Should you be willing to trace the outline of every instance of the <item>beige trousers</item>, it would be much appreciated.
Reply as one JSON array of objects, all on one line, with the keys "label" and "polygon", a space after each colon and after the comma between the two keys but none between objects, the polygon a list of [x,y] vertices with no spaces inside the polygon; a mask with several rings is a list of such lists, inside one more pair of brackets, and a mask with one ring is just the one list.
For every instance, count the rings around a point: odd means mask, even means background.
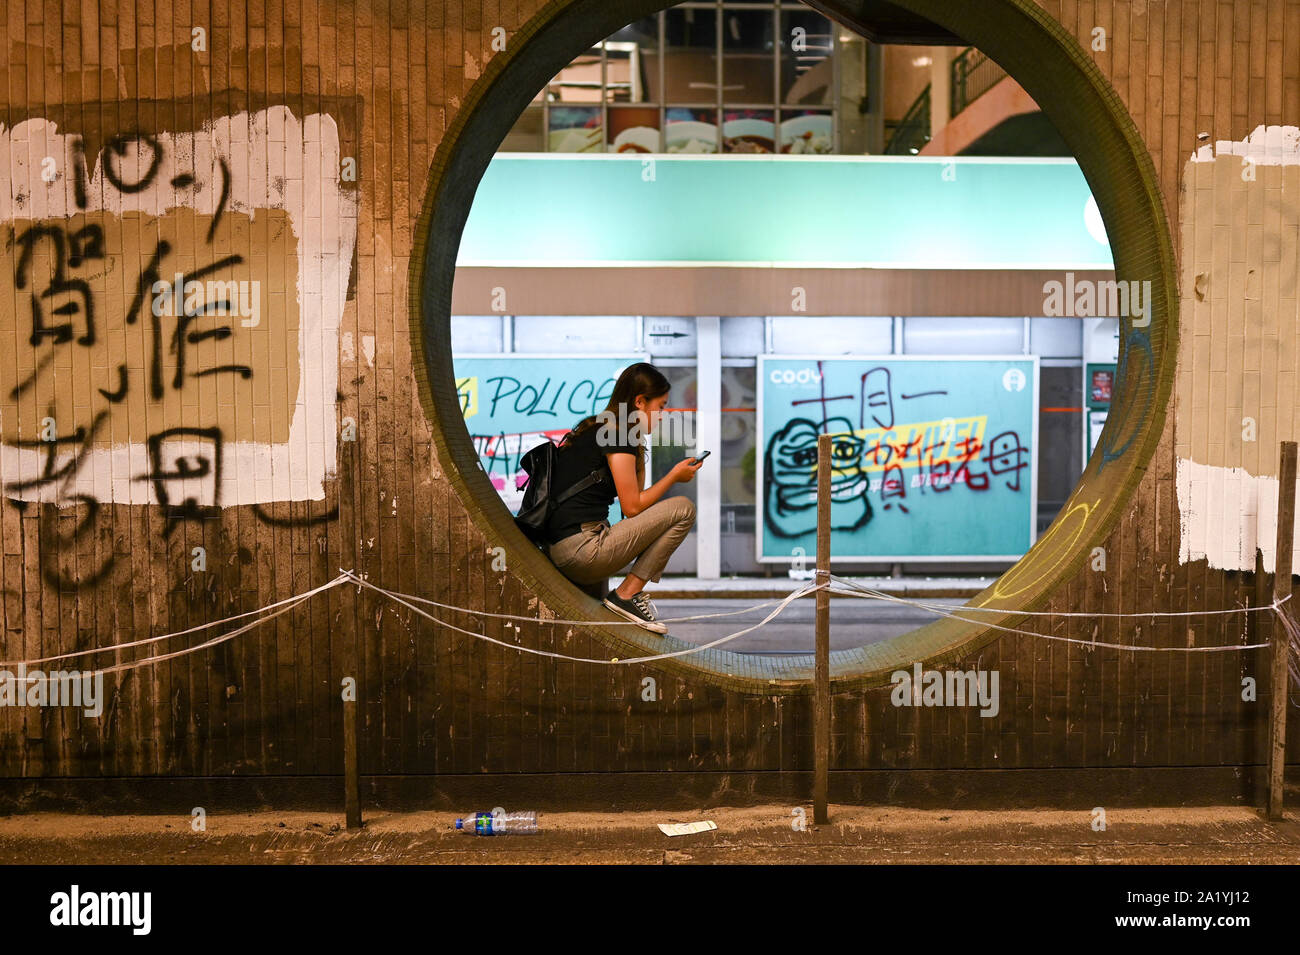
[{"label": "beige trousers", "polygon": [[685,538],[695,520],[695,506],[687,497],[675,496],[660,500],[635,516],[626,518],[611,526],[607,520],[582,523],[580,532],[562,539],[549,547],[548,555],[559,570],[575,583],[588,584],[607,578],[635,559],[630,572],[643,580],[658,581],[671,555]]}]

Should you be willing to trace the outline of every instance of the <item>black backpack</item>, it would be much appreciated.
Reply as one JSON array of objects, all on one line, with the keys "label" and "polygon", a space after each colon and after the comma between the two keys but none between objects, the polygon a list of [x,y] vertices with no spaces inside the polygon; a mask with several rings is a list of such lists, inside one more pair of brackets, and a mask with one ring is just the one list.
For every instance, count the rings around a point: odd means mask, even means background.
[{"label": "black backpack", "polygon": [[521,459],[520,466],[528,476],[521,505],[515,521],[520,530],[534,543],[540,546],[549,544],[546,527],[548,520],[558,505],[583,490],[603,480],[608,468],[598,468],[558,495],[552,495],[551,481],[558,447],[548,439],[526,452]]}]

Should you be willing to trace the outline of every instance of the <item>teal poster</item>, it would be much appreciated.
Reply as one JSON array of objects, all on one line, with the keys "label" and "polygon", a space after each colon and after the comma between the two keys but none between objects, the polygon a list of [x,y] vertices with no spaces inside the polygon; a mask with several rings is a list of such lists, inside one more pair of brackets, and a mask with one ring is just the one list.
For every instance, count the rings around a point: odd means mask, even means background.
[{"label": "teal poster", "polygon": [[1038,363],[1034,356],[964,358],[783,356],[758,359],[758,511],[757,560],[786,563],[802,556],[811,564],[816,548],[818,434],[832,434],[831,516],[833,561],[1015,560],[1032,545],[1035,534],[1037,454]]},{"label": "teal poster", "polygon": [[[453,357],[454,373],[462,411],[482,467],[511,513],[516,513],[522,501],[520,486],[528,477],[519,467],[521,456],[544,439],[557,442],[582,418],[605,409],[621,371],[641,359],[633,357],[607,357],[459,355]],[[611,509],[610,522],[622,518],[616,501]]]}]

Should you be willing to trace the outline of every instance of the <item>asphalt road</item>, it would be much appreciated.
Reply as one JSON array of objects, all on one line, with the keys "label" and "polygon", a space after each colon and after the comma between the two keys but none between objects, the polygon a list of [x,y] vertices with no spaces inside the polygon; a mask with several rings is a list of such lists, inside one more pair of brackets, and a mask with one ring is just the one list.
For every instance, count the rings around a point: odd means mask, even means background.
[{"label": "asphalt road", "polygon": [[[940,618],[929,611],[886,601],[851,598],[831,598],[831,650],[850,649],[887,640]],[[811,653],[814,645],[814,598],[806,597],[793,602],[765,626],[724,645],[727,649],[757,653]],[[757,623],[776,607],[775,600],[769,606],[731,616],[668,624],[671,636],[697,643],[709,642]],[[685,599],[657,600],[651,597],[661,619],[738,611],[762,602],[756,599]],[[956,608],[965,603],[965,599],[945,598],[926,598],[926,602]]]}]

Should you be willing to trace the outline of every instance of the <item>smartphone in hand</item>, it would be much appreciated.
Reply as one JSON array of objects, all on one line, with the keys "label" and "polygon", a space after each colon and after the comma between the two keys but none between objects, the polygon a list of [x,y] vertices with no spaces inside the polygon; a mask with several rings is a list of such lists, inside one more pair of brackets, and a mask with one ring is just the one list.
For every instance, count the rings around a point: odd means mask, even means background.
[{"label": "smartphone in hand", "polygon": [[712,452],[707,450],[704,453],[698,456],[691,459],[692,464],[698,464],[708,457]]}]

